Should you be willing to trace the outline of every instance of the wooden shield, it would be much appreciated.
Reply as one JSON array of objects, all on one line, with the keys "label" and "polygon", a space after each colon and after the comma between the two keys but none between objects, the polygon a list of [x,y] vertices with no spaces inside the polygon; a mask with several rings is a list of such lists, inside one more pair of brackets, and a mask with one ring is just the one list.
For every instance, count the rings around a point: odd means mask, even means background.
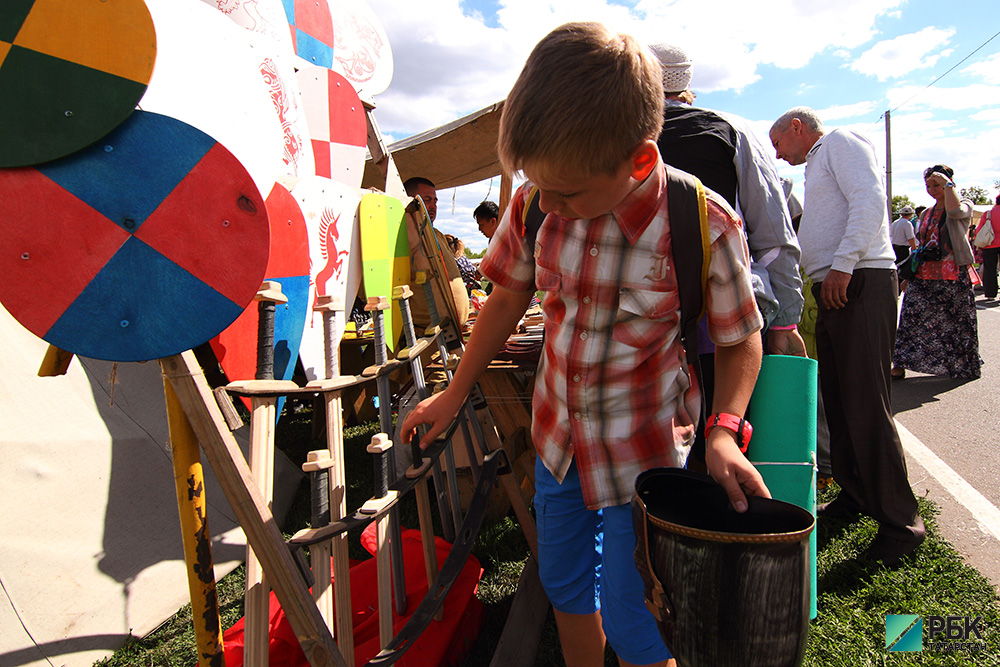
[{"label": "wooden shield", "polygon": [[0,167],[27,166],[63,157],[97,141],[121,123],[133,112],[151,77],[156,53],[156,37],[149,11],[142,0],[117,0],[113,3],[77,0],[8,0],[0,4],[0,148]]},{"label": "wooden shield", "polygon": [[234,321],[253,298],[264,277],[268,253],[269,233],[265,204],[248,173],[229,151],[201,131],[169,117],[138,111],[96,145],[42,166],[0,170],[0,198],[6,207],[0,225],[6,251],[0,255],[0,273],[7,287],[1,299],[11,314],[29,330],[58,347],[83,356],[109,360],[140,361],[176,354],[209,340]]}]

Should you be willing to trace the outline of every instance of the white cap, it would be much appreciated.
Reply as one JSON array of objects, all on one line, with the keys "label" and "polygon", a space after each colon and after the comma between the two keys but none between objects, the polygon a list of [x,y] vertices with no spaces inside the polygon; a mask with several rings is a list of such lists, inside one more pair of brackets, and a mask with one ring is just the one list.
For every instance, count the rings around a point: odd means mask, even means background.
[{"label": "white cap", "polygon": [[665,93],[679,92],[689,89],[692,76],[692,64],[686,52],[678,47],[663,43],[648,46],[660,62],[663,73],[663,87]]}]

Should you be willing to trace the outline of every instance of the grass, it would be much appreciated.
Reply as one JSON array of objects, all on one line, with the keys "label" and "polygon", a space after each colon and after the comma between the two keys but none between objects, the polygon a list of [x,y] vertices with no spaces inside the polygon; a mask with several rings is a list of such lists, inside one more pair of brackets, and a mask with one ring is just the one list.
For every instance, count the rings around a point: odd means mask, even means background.
[{"label": "grass", "polygon": [[[1000,601],[992,584],[976,570],[966,565],[952,546],[940,536],[936,519],[938,511],[933,503],[920,498],[920,513],[927,525],[928,539],[899,567],[892,570],[863,561],[860,557],[878,527],[867,517],[852,522],[825,520],[818,523],[819,616],[812,622],[804,664],[808,667],[1000,666]],[[488,665],[501,634],[528,550],[518,524],[509,516],[483,526],[473,551],[484,569],[478,595],[485,609],[483,628],[464,666],[477,667]],[[925,619],[924,640],[928,642],[927,616],[982,616],[983,635],[989,647],[986,652],[887,652],[884,631],[886,614],[916,614]],[[124,647],[96,665],[104,667],[190,667],[197,664],[189,604],[145,638],[131,638]],[[363,449],[377,429],[374,424],[346,429],[345,442],[348,469],[365,471],[350,478],[347,505],[354,509],[372,494],[370,463]],[[326,445],[311,438],[311,409],[292,406],[278,425],[277,441],[296,465],[304,460],[306,452]],[[218,582],[223,628],[228,628],[242,616],[244,568],[240,567]],[[551,610],[544,628],[536,662],[539,667],[555,667],[563,664]],[[308,523],[308,487],[304,483],[286,520],[287,535]],[[417,526],[416,511],[412,502],[401,503],[401,522],[407,526]],[[352,558],[368,558],[355,533],[350,536]],[[820,493],[820,501],[833,498],[836,488]],[[618,664],[609,648],[605,664]]]}]

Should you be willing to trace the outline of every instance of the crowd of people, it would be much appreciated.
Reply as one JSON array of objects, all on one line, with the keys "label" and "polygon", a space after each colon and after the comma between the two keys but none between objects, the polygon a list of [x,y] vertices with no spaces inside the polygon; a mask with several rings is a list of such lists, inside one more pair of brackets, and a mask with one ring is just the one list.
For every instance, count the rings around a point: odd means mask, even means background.
[{"label": "crowd of people", "polygon": [[[479,314],[461,364],[448,388],[420,403],[401,424],[403,434],[427,424],[422,443],[428,444],[451,423],[473,385],[540,290],[546,337],[536,378],[531,436],[537,453],[535,488],[540,578],[553,605],[566,664],[603,665],[604,645],[610,643],[623,665],[675,665],[644,602],[644,583],[633,562],[634,535],[629,505],[637,474],[656,466],[700,467],[723,486],[736,512],[747,511],[747,496],[770,496],[761,476],[742,453],[752,434],[744,418],[763,353],[806,356],[807,345],[798,328],[808,323],[809,350],[818,358],[821,402],[828,436],[820,456],[820,472],[830,474],[841,489],[836,499],[816,508],[821,520],[867,515],[878,521],[878,531],[863,557],[892,567],[911,554],[925,538],[891,409],[892,380],[910,370],[973,379],[980,373],[969,227],[971,204],[959,196],[952,168],[935,164],[923,173],[931,205],[921,212],[907,205],[890,225],[883,174],[871,142],[855,131],[825,128],[819,114],[807,107],[792,108],[774,121],[766,148],[738,115],[694,106],[691,62],[683,50],[668,43],[645,47],[598,24],[567,24],[551,32],[535,47],[505,103],[497,149],[504,168],[527,177],[501,215],[496,203],[482,202],[473,215],[490,245],[477,269],[465,260],[460,239],[448,238],[467,286],[475,290],[484,276],[495,288]],[[670,255],[696,249],[672,247],[666,190],[687,175],[694,174],[708,187],[705,204],[710,241],[703,319],[699,335],[704,385],[690,378],[679,333],[678,280]],[[777,174],[777,159],[805,167],[805,195],[800,206]],[[996,299],[999,233],[997,243],[983,252],[985,296]],[[524,221],[535,188],[544,221],[530,234]],[[909,262],[915,272],[902,284],[897,265]],[[582,96],[571,82],[591,81],[591,93]],[[906,288],[897,329],[899,287]],[[698,205],[684,213],[696,225]]]}]

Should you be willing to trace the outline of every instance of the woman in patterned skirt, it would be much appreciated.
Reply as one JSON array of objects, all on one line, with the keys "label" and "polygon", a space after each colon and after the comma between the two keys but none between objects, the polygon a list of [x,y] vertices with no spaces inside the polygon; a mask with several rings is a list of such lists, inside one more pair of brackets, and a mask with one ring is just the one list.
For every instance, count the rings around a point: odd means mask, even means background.
[{"label": "woman in patterned skirt", "polygon": [[961,379],[979,379],[982,361],[979,355],[977,319],[970,273],[973,255],[967,232],[972,214],[972,202],[959,197],[953,178],[953,170],[945,165],[936,165],[924,171],[926,190],[936,203],[921,214],[917,232],[921,263],[905,294],[895,343],[892,375],[894,379],[903,379],[907,368],[919,372]]}]

